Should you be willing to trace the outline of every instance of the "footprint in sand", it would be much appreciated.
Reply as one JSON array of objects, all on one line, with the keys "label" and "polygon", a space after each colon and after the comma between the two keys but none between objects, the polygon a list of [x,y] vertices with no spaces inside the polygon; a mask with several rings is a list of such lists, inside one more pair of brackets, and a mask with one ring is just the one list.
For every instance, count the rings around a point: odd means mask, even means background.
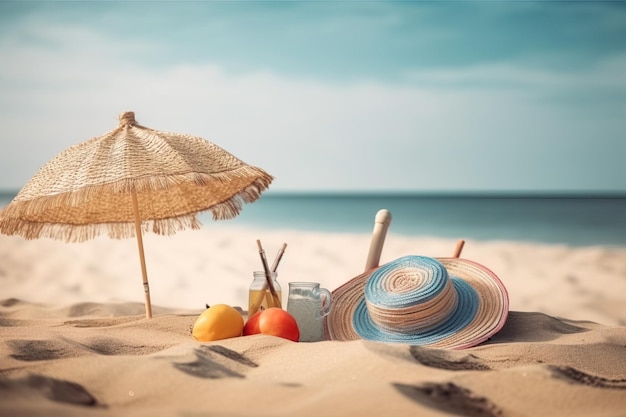
[{"label": "footprint in sand", "polygon": [[62,380],[35,374],[32,374],[27,377],[19,379],[0,379],[0,390],[10,393],[14,389],[18,389],[26,387],[37,392],[50,400],[57,402],[83,406],[89,406],[93,407],[97,406],[102,407],[103,405],[81,385],[70,381]]},{"label": "footprint in sand", "polygon": [[470,390],[452,383],[428,383],[420,385],[397,384],[392,384],[398,391],[412,400],[417,402],[421,405],[433,408],[439,410],[469,417],[498,417],[503,415],[503,410],[486,398],[475,394]]},{"label": "footprint in sand", "polygon": [[25,302],[15,298],[9,298],[7,299],[0,300],[0,306],[5,307],[12,307],[15,305],[21,304]]},{"label": "footprint in sand", "polygon": [[79,345],[96,354],[111,356],[118,355],[147,355],[167,349],[170,346],[160,346],[138,345],[140,346],[131,345],[123,341],[111,338],[92,338],[86,343]]},{"label": "footprint in sand", "polygon": [[91,353],[110,356],[115,355],[147,355],[167,349],[170,346],[136,346],[128,344],[122,341],[110,338],[92,338],[86,344],[68,339],[63,338],[60,340],[15,340],[7,342],[13,352],[10,356],[15,359],[22,361],[39,361],[75,357]]},{"label": "footprint in sand", "polygon": [[[249,368],[257,367],[258,365],[239,353],[219,345],[204,346],[194,349],[195,360],[191,362],[181,363],[173,363],[176,368],[192,376],[203,378],[215,379],[224,378],[244,378],[245,375],[232,369],[228,366],[230,361],[234,361],[238,366],[242,365]],[[219,362],[223,357],[229,361],[224,364]]]},{"label": "footprint in sand", "polygon": [[481,371],[492,369],[484,363],[482,359],[472,354],[459,353],[455,351],[450,351],[429,349],[417,346],[411,346],[409,349],[411,356],[420,363],[426,366],[440,369],[456,371],[462,370]]},{"label": "footprint in sand", "polygon": [[626,389],[626,379],[609,379],[588,374],[571,367],[562,366],[548,366],[553,375],[558,378],[564,379],[570,382],[581,384],[597,388],[612,389]]},{"label": "footprint in sand", "polygon": [[203,347],[210,351],[218,354],[235,361],[243,365],[250,367],[258,367],[258,364],[245,357],[245,356],[237,352],[220,345],[211,345]]},{"label": "footprint in sand", "polygon": [[15,359],[22,361],[36,361],[58,359],[78,356],[76,353],[64,344],[49,340],[13,340],[7,342],[7,343],[13,352],[10,356]]}]

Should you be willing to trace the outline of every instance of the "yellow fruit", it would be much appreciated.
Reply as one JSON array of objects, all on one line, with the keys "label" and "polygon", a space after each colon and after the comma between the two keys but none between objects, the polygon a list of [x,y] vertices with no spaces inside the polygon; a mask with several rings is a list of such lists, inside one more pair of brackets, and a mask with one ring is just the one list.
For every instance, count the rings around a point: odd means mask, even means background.
[{"label": "yellow fruit", "polygon": [[235,309],[229,305],[219,304],[206,309],[196,320],[193,327],[192,334],[197,341],[212,341],[241,336],[244,325],[244,320],[242,315]]}]

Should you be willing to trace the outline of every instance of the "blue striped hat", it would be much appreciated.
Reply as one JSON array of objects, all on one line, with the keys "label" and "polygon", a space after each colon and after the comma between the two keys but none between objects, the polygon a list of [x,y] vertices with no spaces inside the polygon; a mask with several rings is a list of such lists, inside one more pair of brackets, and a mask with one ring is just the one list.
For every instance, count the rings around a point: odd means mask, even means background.
[{"label": "blue striped hat", "polygon": [[325,335],[328,340],[347,340],[360,339],[458,349],[473,346],[486,340],[502,328],[508,313],[508,293],[498,277],[485,267],[472,261],[456,258],[433,258],[421,256],[405,256],[354,278],[333,292],[333,307],[325,322]]}]

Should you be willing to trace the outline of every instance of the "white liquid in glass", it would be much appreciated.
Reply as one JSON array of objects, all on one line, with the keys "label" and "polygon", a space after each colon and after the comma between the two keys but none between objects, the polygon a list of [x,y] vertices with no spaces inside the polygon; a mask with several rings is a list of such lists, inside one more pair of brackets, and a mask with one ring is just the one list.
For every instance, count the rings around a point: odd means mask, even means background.
[{"label": "white liquid in glass", "polygon": [[288,300],[287,311],[296,319],[300,333],[300,337],[299,341],[304,342],[313,342],[323,340],[323,319],[320,317],[321,301],[308,298],[294,298],[290,297]]}]

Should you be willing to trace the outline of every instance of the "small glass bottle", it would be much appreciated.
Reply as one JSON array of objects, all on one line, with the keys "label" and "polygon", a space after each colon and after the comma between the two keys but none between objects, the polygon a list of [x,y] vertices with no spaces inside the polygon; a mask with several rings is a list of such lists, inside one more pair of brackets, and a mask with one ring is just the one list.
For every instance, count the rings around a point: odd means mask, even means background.
[{"label": "small glass bottle", "polygon": [[[281,307],[281,305],[275,305],[273,298],[267,283],[266,276],[264,271],[254,271],[253,274],[254,279],[249,288],[248,317],[250,317],[260,310],[266,309],[270,307]],[[271,272],[271,275],[273,286],[278,297],[278,301],[281,302],[282,293],[280,285],[277,280],[277,272]]]}]

